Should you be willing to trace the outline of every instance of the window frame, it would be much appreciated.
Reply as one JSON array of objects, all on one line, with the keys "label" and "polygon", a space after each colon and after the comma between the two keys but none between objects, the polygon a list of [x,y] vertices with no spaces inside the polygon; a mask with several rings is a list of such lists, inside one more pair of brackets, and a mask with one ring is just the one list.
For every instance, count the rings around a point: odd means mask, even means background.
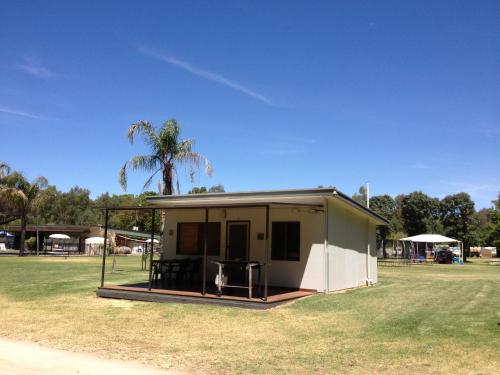
[{"label": "window frame", "polygon": [[[272,233],[271,248],[271,261],[283,261],[296,262],[300,262],[301,254],[301,221],[272,221],[271,226]],[[274,242],[275,238],[275,232],[274,225],[277,224],[285,224],[284,240],[285,240],[284,258],[276,258],[275,255]],[[288,224],[293,224],[298,226],[297,230],[298,240],[297,246],[298,254],[298,258],[291,259],[288,254],[289,254],[289,249],[287,241],[288,241],[287,236]]]},{"label": "window frame", "polygon": [[[176,255],[191,256],[203,256],[204,251],[203,246],[203,235],[199,235],[203,233],[203,227],[205,224],[205,222],[177,222],[177,228]],[[181,234],[181,226],[187,224],[198,225],[198,251],[195,253],[188,253],[182,252],[182,249],[180,248],[181,240],[180,242]],[[215,249],[210,249],[210,241],[208,241],[207,252],[207,256],[220,256],[221,238],[221,230],[222,230],[220,221],[211,221],[208,222],[210,230],[210,224],[216,224],[218,229],[217,237],[217,243],[218,247]],[[208,232],[207,241],[210,235]]]}]

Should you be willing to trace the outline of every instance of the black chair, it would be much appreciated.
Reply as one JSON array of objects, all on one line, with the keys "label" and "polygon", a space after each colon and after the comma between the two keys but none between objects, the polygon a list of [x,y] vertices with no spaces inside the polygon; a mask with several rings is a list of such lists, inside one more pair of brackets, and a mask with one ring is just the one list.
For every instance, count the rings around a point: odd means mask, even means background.
[{"label": "black chair", "polygon": [[161,277],[161,281],[163,281],[163,278],[161,274],[161,265],[162,264],[154,262],[152,268],[152,278],[155,286],[157,286],[159,280]]},{"label": "black chair", "polygon": [[201,266],[202,260],[201,258],[197,258],[195,259],[188,259],[184,264],[184,266],[182,274],[182,280],[188,282],[190,286],[192,285],[195,278],[199,279],[200,270]]},{"label": "black chair", "polygon": [[183,260],[174,260],[168,265],[170,266],[168,279],[169,283],[170,283],[174,282],[177,286],[179,281],[182,274],[183,268]]},{"label": "black chair", "polygon": [[171,268],[171,264],[168,262],[164,262],[166,261],[162,262],[161,261],[160,268],[161,280],[162,288],[166,288],[170,278]]}]

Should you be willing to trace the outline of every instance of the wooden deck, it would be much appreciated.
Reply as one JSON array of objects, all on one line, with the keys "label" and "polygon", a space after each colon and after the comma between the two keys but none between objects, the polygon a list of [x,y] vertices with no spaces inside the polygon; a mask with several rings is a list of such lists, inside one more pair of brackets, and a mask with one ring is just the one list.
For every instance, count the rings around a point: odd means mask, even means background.
[{"label": "wooden deck", "polygon": [[258,295],[250,299],[241,291],[231,291],[232,294],[224,294],[220,297],[216,297],[214,288],[209,289],[204,296],[199,290],[202,288],[175,288],[169,289],[157,288],[153,288],[149,292],[147,283],[123,285],[116,286],[112,285],[107,285],[98,288],[96,293],[100,297],[156,302],[196,303],[207,304],[211,304],[258,309],[268,309],[296,299],[308,296],[317,293],[312,290],[293,289],[274,287],[269,287],[267,301],[259,297],[256,289],[253,293]]}]

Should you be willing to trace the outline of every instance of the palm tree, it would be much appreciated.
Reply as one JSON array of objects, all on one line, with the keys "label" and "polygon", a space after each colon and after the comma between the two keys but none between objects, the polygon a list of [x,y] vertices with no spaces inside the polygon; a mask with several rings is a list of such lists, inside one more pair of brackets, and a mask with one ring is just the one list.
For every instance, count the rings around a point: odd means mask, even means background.
[{"label": "palm tree", "polygon": [[37,200],[39,196],[40,191],[48,185],[47,179],[43,177],[38,177],[30,183],[20,172],[14,172],[1,178],[0,192],[0,196],[6,204],[21,220],[20,256],[24,255],[26,228],[28,216]]},{"label": "palm tree", "polygon": [[177,168],[179,166],[185,165],[190,167],[190,175],[192,181],[194,179],[195,167],[198,168],[203,161],[205,172],[210,176],[212,172],[212,168],[207,158],[198,153],[193,151],[194,140],[190,139],[179,140],[180,128],[179,123],[174,119],[170,119],[165,122],[161,128],[157,129],[148,121],[140,121],[131,125],[128,130],[128,137],[132,145],[136,135],[141,133],[145,142],[151,149],[151,154],[136,156],[125,163],[121,169],[119,175],[122,188],[126,191],[127,183],[127,169],[138,170],[143,170],[152,173],[143,186],[144,190],[148,188],[156,174],[161,172],[162,176],[161,181],[163,195],[172,195],[174,191],[174,181],[176,181],[177,192],[179,189],[179,184]]},{"label": "palm tree", "polygon": [[[0,196],[0,224],[6,224],[15,220],[16,219],[12,214],[11,210],[9,210],[8,206],[7,201]],[[0,187],[1,187],[3,183],[3,179],[9,174],[10,174],[11,169],[9,165],[5,163],[0,162]]]}]

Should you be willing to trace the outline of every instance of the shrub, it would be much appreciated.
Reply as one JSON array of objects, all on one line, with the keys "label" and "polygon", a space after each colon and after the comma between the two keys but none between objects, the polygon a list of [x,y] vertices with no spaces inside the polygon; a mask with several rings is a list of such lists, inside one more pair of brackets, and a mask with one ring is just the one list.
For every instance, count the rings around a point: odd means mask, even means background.
[{"label": "shrub", "polygon": [[34,250],[36,249],[37,239],[36,237],[31,237],[25,240],[25,245],[28,250]]}]

